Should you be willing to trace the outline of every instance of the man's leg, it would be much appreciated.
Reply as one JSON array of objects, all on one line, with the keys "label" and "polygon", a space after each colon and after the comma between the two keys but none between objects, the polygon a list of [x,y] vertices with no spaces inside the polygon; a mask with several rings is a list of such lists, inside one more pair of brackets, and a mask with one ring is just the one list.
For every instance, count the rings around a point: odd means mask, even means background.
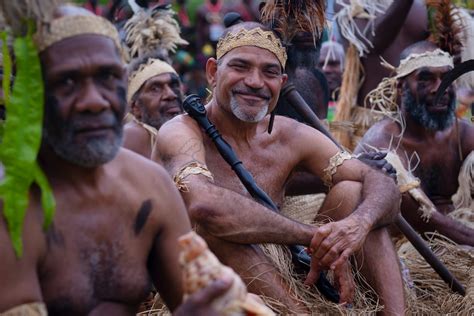
[{"label": "man's leg", "polygon": [[[383,314],[392,315],[404,314],[405,310],[404,290],[399,265],[399,260],[386,227],[370,231],[362,248],[356,255],[356,259],[362,274],[378,294],[384,309]],[[344,181],[339,183],[330,190],[320,211],[318,217],[325,216],[337,221],[350,215],[359,204],[361,199],[361,191],[362,187],[360,183],[348,181]]]},{"label": "man's leg", "polygon": [[279,274],[276,268],[259,247],[255,245],[247,245],[228,242],[205,233],[201,229],[196,230],[206,241],[210,249],[219,259],[224,264],[234,269],[246,284],[249,292],[271,298],[285,306],[288,310],[283,312],[290,314],[301,313],[309,313],[305,306],[298,301],[290,291],[289,287]]}]

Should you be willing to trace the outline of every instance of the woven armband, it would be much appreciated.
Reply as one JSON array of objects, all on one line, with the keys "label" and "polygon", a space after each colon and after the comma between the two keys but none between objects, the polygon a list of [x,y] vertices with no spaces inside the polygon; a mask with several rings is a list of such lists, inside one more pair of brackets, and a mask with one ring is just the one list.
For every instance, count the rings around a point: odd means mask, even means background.
[{"label": "woven armband", "polygon": [[186,184],[188,183],[184,179],[190,175],[202,175],[208,178],[212,181],[214,180],[212,173],[208,170],[206,166],[198,162],[194,161],[187,164],[180,168],[176,174],[174,175],[173,180],[177,187],[180,192],[190,192]]},{"label": "woven armband", "polygon": [[324,183],[328,188],[332,188],[333,175],[337,172],[337,168],[346,160],[352,159],[353,157],[351,154],[345,151],[339,151],[339,152],[329,159],[329,161],[328,165],[323,171],[324,173],[322,179]]}]

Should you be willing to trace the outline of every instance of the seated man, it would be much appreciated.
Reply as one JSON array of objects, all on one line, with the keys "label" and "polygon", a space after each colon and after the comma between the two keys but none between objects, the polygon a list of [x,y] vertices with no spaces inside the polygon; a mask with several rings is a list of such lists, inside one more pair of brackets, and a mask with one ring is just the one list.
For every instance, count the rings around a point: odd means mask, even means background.
[{"label": "seated man", "polygon": [[124,132],[124,147],[133,151],[147,158],[150,158],[155,139],[157,132],[161,125],[178,114],[182,113],[182,104],[181,82],[176,72],[171,65],[162,60],[146,56],[137,60],[130,65],[129,88],[128,86],[127,102],[129,103],[132,120],[125,125]]},{"label": "seated man", "polygon": [[[40,316],[46,313],[43,301],[51,315],[134,315],[140,303],[148,294],[153,283],[172,312],[181,303],[183,295],[181,270],[178,261],[179,246],[176,239],[190,230],[190,224],[181,198],[165,170],[158,165],[130,151],[120,148],[122,136],[122,120],[125,109],[125,70],[121,59],[118,33],[109,22],[82,9],[66,6],[58,8],[49,30],[38,31],[36,39],[42,65],[46,99],[43,141],[37,158],[52,188],[56,202],[56,214],[47,231],[43,231],[43,215],[40,190],[33,185],[29,193],[29,203],[23,225],[23,256],[16,257],[7,228],[7,207],[0,199],[0,210],[4,216],[0,219],[0,250],[2,261],[0,265],[0,313],[15,308],[14,315],[23,314],[21,304],[32,303],[30,307]],[[211,290],[200,294],[183,307],[182,313],[202,307],[209,307],[210,300],[230,286],[221,283],[211,286]],[[7,168],[6,177],[12,170]]]},{"label": "seated man", "polygon": [[213,98],[207,106],[208,115],[225,139],[235,150],[262,189],[278,204],[282,202],[288,177],[296,170],[306,170],[326,180],[327,185],[332,187],[321,209],[320,213],[337,221],[317,227],[301,223],[274,212],[254,201],[211,142],[193,119],[186,115],[181,115],[166,123],[158,133],[156,148],[163,163],[180,187],[192,221],[219,259],[236,270],[248,284],[250,291],[277,300],[288,308],[285,312],[309,312],[308,306],[302,306],[257,244],[268,243],[287,245],[300,244],[308,247],[312,255],[312,267],[307,279],[308,286],[315,282],[321,270],[334,270],[340,289],[340,302],[352,301],[353,285],[348,273],[348,258],[357,253],[361,269],[380,296],[386,312],[402,314],[404,310],[403,287],[395,253],[387,231],[383,226],[389,224],[398,212],[399,194],[393,180],[345,153],[341,153],[331,141],[312,128],[287,118],[276,115],[272,134],[268,134],[269,114],[275,107],[282,86],[287,78],[283,71],[286,60],[286,52],[272,31],[257,23],[245,22],[230,27],[220,40],[217,49],[217,59],[210,58],[206,66],[207,78],[213,90]]},{"label": "seated man", "polygon": [[[404,216],[418,232],[428,232],[437,231],[458,243],[474,246],[474,231],[447,215],[454,211],[452,197],[460,187],[458,179],[463,163],[472,163],[474,146],[474,126],[465,120],[455,118],[455,95],[453,86],[449,87],[439,104],[433,104],[434,98],[443,76],[454,66],[450,55],[442,52],[431,42],[422,41],[407,47],[400,55],[400,65],[397,69],[397,75],[392,79],[384,80],[388,85],[394,78],[397,82],[401,98],[398,120],[385,119],[370,128],[355,151],[360,152],[370,148],[383,149],[394,149],[406,168],[410,170],[415,166],[410,165],[409,157],[418,157],[417,168],[412,172],[421,182],[421,187],[438,211],[427,215],[430,221],[424,221],[418,211],[419,206],[410,195],[404,194],[401,210]],[[390,98],[375,98],[376,94],[371,93],[373,102],[381,102]],[[473,187],[463,189],[472,194]],[[396,102],[396,95],[392,94],[392,102]],[[467,174],[469,178],[472,184],[472,175]],[[472,195],[466,198],[472,201]]]}]

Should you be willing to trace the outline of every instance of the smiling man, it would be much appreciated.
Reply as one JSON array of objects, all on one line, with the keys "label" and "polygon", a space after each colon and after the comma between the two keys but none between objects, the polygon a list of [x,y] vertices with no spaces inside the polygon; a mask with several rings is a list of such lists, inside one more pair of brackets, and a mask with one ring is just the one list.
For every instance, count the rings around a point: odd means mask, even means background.
[{"label": "smiling man", "polygon": [[[474,230],[462,224],[451,217],[455,208],[463,207],[472,211],[472,174],[468,174],[474,159],[474,126],[468,122],[455,116],[455,95],[454,88],[450,86],[437,105],[433,103],[435,95],[443,77],[453,66],[453,61],[450,55],[443,52],[430,42],[423,41],[411,45],[402,52],[400,66],[396,69],[397,74],[394,78],[398,83],[398,90],[401,96],[400,117],[396,121],[385,119],[370,128],[355,151],[361,153],[364,149],[375,148],[385,150],[392,146],[402,161],[406,169],[411,169],[409,157],[419,156],[419,162],[413,174],[420,179],[422,189],[433,203],[438,212],[432,212],[428,221],[424,221],[418,210],[419,206],[408,194],[403,194],[402,213],[419,232],[427,232],[437,231],[458,243],[474,246]],[[393,96],[392,102],[396,102],[396,94],[391,91],[391,96],[375,98],[381,94],[371,92],[372,101],[390,100]],[[457,191],[466,192],[463,203],[453,203],[452,197]],[[467,179],[467,187],[457,178],[462,179],[461,174],[467,172],[463,177]],[[382,82],[390,84],[391,78]],[[382,91],[386,90],[380,87],[376,90]],[[404,122],[404,128],[399,122]]]},{"label": "smiling man", "polygon": [[[225,139],[234,149],[258,184],[277,204],[281,205],[289,177],[296,170],[305,170],[323,178],[331,189],[319,213],[336,221],[318,227],[298,222],[271,210],[254,201],[204,132],[192,118],[186,115],[181,115],[167,122],[158,132],[156,151],[164,164],[181,190],[193,223],[219,259],[236,270],[248,284],[250,291],[280,302],[284,306],[280,313],[310,313],[312,303],[302,304],[301,300],[258,245],[265,243],[288,245],[296,244],[308,246],[312,255],[312,268],[307,279],[307,285],[313,285],[322,270],[333,270],[339,287],[342,303],[352,302],[354,289],[349,270],[349,256],[359,253],[363,271],[382,299],[386,312],[401,314],[404,310],[403,288],[396,258],[388,233],[383,227],[391,221],[398,211],[399,195],[393,181],[344,152],[340,152],[332,142],[313,128],[281,116],[275,116],[273,132],[268,133],[269,115],[275,108],[280,91],[287,78],[283,71],[286,61],[286,50],[272,31],[257,23],[245,22],[230,27],[221,38],[217,46],[217,59],[211,58],[207,61],[206,70],[208,81],[213,90],[212,100],[206,106],[209,118],[216,126]],[[316,208],[312,219],[316,218],[318,212]]]},{"label": "smiling man", "polygon": [[124,134],[124,147],[133,151],[147,158],[150,158],[154,144],[157,132],[164,123],[175,116],[182,113],[182,100],[181,83],[178,75],[171,65],[162,60],[146,56],[138,59],[130,65],[129,85],[127,99],[130,109],[132,120],[125,125]]}]

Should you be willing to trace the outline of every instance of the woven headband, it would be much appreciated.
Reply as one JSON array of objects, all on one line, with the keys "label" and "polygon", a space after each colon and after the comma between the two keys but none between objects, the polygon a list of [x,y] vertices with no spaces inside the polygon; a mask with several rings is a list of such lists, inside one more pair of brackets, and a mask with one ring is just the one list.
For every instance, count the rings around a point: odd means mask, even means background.
[{"label": "woven headband", "polygon": [[268,50],[276,56],[283,68],[285,67],[287,57],[287,53],[280,40],[276,37],[272,31],[264,31],[259,27],[248,30],[242,29],[235,33],[229,32],[226,36],[220,39],[217,45],[217,49],[216,56],[218,60],[228,52],[236,48],[244,46],[254,46]]},{"label": "woven headband", "polygon": [[34,39],[40,53],[50,46],[65,39],[80,35],[91,34],[99,35],[107,37],[113,40],[118,50],[123,54],[123,52],[120,40],[119,35],[115,27],[107,20],[101,17],[94,15],[74,15],[70,16],[65,16],[52,20],[49,24],[41,26],[35,34]]},{"label": "woven headband", "polygon": [[172,73],[177,75],[176,71],[172,66],[165,62],[158,59],[150,59],[147,63],[140,66],[138,70],[131,74],[129,80],[127,98],[127,100],[129,103],[135,94],[147,80],[158,75],[166,73]]}]

